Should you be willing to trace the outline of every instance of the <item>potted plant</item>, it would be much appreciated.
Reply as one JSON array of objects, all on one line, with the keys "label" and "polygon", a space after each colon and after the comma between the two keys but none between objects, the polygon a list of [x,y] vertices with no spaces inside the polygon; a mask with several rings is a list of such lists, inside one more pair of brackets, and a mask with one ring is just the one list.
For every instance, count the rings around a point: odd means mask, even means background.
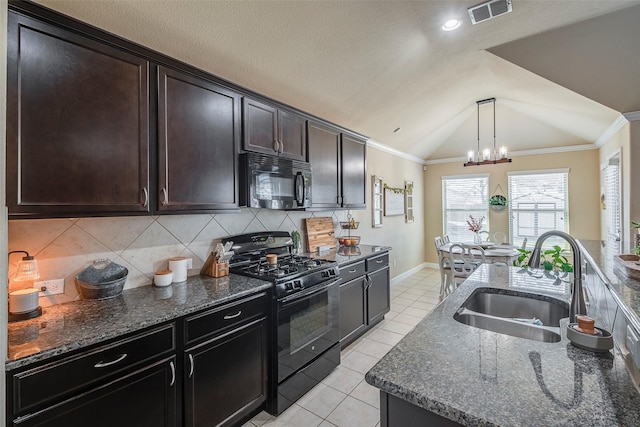
[{"label": "potted plant", "polygon": [[499,211],[505,209],[507,205],[507,200],[505,196],[498,194],[489,198],[489,205],[492,210]]}]

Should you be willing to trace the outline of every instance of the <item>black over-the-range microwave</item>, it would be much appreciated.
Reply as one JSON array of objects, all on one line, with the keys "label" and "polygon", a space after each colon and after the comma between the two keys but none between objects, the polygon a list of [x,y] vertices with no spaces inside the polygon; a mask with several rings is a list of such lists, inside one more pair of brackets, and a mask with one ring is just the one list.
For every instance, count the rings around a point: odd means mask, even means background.
[{"label": "black over-the-range microwave", "polygon": [[241,205],[256,208],[278,209],[282,210],[303,209],[311,206],[311,166],[307,163],[285,158],[251,153],[245,153],[240,155],[240,165],[241,169],[240,180]]}]

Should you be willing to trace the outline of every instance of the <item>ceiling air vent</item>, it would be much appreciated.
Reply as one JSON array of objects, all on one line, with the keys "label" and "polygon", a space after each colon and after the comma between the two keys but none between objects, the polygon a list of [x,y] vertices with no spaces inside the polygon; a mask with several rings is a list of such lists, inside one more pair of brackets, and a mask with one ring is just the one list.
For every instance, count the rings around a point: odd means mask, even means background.
[{"label": "ceiling air vent", "polygon": [[468,9],[468,11],[471,21],[474,25],[480,22],[482,22],[512,11],[512,4],[511,0],[491,0],[472,7]]}]

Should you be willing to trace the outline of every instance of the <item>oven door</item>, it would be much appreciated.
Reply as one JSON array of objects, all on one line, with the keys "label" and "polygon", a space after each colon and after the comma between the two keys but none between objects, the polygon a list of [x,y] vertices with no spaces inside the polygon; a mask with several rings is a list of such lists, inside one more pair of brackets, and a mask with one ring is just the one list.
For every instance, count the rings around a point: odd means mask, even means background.
[{"label": "oven door", "polygon": [[339,279],[322,283],[293,295],[288,296],[278,301],[277,318],[278,367],[278,384],[312,361],[339,341]]}]

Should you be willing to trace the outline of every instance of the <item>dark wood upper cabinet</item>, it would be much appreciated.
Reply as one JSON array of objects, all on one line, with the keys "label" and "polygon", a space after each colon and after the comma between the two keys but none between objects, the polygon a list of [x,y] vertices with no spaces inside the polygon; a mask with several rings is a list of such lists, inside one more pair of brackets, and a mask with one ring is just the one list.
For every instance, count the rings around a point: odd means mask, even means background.
[{"label": "dark wood upper cabinet", "polygon": [[366,141],[343,133],[341,143],[341,162],[342,206],[346,208],[362,209],[366,208]]},{"label": "dark wood upper cabinet", "polygon": [[366,208],[366,140],[343,133],[337,128],[314,122],[308,121],[308,146],[309,160],[312,166],[312,208],[347,208],[362,209]]},{"label": "dark wood upper cabinet", "polygon": [[340,171],[339,167],[340,145],[340,130],[320,124],[315,122],[308,121],[309,161],[312,166],[312,186],[311,195],[312,207],[317,208],[337,208],[341,206],[340,201]]},{"label": "dark wood upper cabinet", "polygon": [[306,121],[303,117],[295,113],[274,107],[270,105],[245,97],[243,101],[244,141],[243,149],[247,151],[259,152],[266,154],[277,155],[306,162],[306,131],[305,127]]},{"label": "dark wood upper cabinet", "polygon": [[187,210],[221,210],[238,208],[237,154],[240,131],[240,95],[209,81],[163,67],[158,67],[158,157],[159,161],[158,211]]},{"label": "dark wood upper cabinet", "polygon": [[7,71],[7,203],[11,217],[66,215],[80,213],[111,212],[128,213],[149,211],[149,63],[145,59],[67,30],[10,12],[8,16]]}]

